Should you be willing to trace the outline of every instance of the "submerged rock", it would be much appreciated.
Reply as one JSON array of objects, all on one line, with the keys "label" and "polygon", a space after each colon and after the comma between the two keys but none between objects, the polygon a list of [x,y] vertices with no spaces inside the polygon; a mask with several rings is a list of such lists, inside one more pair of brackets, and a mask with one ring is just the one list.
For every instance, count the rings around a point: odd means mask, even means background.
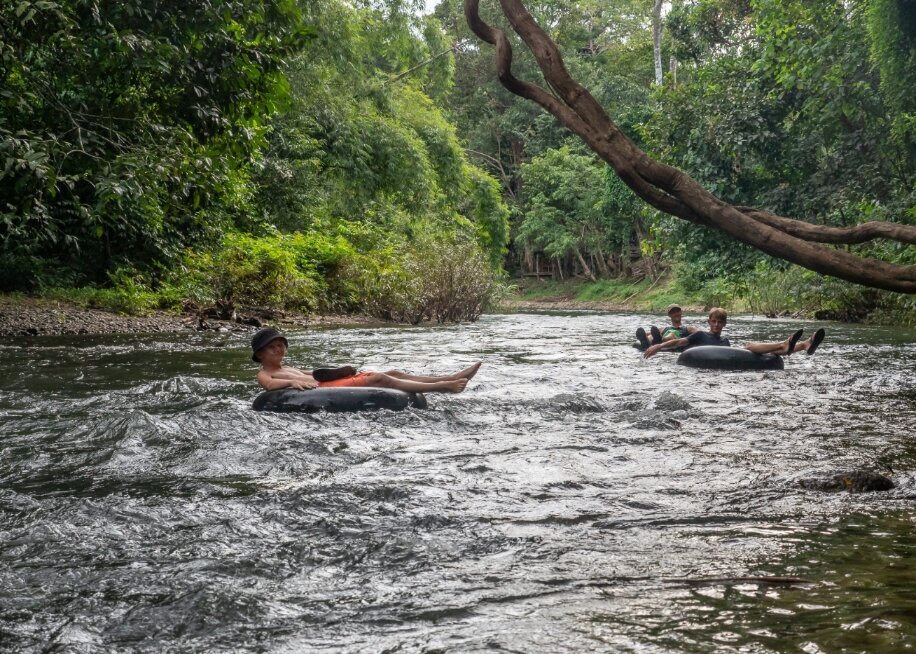
[{"label": "submerged rock", "polygon": [[682,397],[669,391],[662,391],[653,403],[655,409],[661,411],[685,411],[690,409],[690,404]]},{"label": "submerged rock", "polygon": [[887,477],[878,473],[864,470],[850,470],[852,471],[841,472],[833,475],[799,480],[799,485],[806,489],[828,492],[836,492],[847,491],[854,493],[883,491],[892,490],[895,486],[893,481]]},{"label": "submerged rock", "polygon": [[549,398],[548,403],[551,409],[557,409],[569,412],[574,414],[589,413],[597,413],[606,411],[606,407],[595,398],[583,395],[566,393],[562,393]]},{"label": "submerged rock", "polygon": [[681,423],[666,412],[647,409],[635,412],[630,416],[625,417],[632,419],[631,427],[638,429],[657,430],[675,430],[681,428]]}]

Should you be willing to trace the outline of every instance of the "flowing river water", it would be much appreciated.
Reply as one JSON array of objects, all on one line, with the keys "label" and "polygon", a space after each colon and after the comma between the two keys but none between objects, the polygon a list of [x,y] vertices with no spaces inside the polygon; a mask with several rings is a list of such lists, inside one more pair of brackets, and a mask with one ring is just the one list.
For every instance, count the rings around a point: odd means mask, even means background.
[{"label": "flowing river water", "polygon": [[[500,651],[778,652],[909,651],[916,646],[916,332],[827,323],[827,339],[815,356],[794,355],[781,372],[705,372],[676,366],[674,354],[643,360],[631,345],[633,330],[652,316],[576,312],[490,315],[471,325],[407,328],[336,328],[291,332],[289,362],[304,368],[326,362],[434,373],[452,372],[480,359],[484,367],[462,395],[429,395],[429,410],[351,414],[268,414],[251,411],[255,369],[245,334],[43,338],[6,342],[0,352],[0,652],[441,652]],[[854,468],[883,472],[899,484],[892,492],[830,494],[800,487],[798,480]],[[786,337],[796,322],[738,318],[726,328],[733,343]],[[790,575],[810,582],[785,585],[752,578]]]}]

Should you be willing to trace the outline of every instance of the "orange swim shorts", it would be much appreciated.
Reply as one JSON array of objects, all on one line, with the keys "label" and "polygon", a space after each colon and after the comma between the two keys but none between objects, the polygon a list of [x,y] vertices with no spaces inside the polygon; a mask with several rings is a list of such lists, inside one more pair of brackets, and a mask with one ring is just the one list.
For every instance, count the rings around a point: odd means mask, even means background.
[{"label": "orange swim shorts", "polygon": [[361,387],[366,385],[365,381],[374,372],[362,372],[351,376],[336,380],[327,382],[319,382],[319,387]]}]

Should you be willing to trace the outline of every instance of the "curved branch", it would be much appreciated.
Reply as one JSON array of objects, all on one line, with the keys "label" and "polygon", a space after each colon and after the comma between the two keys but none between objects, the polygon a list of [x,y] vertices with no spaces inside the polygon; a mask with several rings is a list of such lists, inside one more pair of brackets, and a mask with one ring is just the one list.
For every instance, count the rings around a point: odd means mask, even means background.
[{"label": "curved branch", "polygon": [[916,226],[880,221],[872,221],[849,227],[839,227],[819,225],[780,216],[767,211],[750,207],[736,207],[742,212],[760,222],[807,241],[836,244],[858,244],[879,238],[883,238],[909,244],[916,244]]},{"label": "curved branch", "polygon": [[[691,222],[715,228],[766,253],[816,271],[868,286],[901,292],[916,293],[916,266],[903,266],[858,256],[810,242],[816,240],[799,237],[806,223],[754,211],[746,212],[719,199],[682,171],[654,160],[641,150],[616,126],[593,96],[568,74],[557,47],[538,25],[519,0],[500,0],[503,12],[534,55],[549,86],[557,92],[556,96],[533,84],[518,80],[511,73],[512,52],[504,32],[485,24],[479,17],[479,0],[465,0],[465,12],[470,28],[482,39],[497,46],[496,60],[499,79],[509,91],[538,103],[584,140],[586,144],[611,166],[622,180],[643,199],[660,210]],[[883,238],[896,232],[882,228],[877,230]],[[909,230],[904,228],[901,233],[908,239]],[[860,232],[867,233],[876,228],[870,227]]]}]

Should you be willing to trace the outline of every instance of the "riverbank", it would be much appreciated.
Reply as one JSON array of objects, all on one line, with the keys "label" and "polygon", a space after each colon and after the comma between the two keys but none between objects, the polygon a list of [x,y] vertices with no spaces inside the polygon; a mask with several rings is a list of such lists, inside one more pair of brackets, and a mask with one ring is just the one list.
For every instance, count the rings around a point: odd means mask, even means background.
[{"label": "riverbank", "polygon": [[379,324],[378,320],[364,316],[346,315],[310,315],[275,312],[268,316],[246,316],[231,320],[217,318],[203,313],[191,312],[180,314],[164,312],[154,312],[143,315],[125,315],[81,305],[75,302],[16,296],[0,296],[0,337],[129,333],[169,333],[210,330],[227,331],[251,331],[266,323],[275,326],[295,327]]},{"label": "riverbank", "polygon": [[[221,318],[213,309],[180,313],[157,311],[136,315],[125,314],[61,298],[39,298],[16,295],[0,295],[0,337],[132,333],[169,333],[210,330],[227,331],[251,331],[263,325],[291,327],[368,325],[389,324],[372,317],[355,314],[313,315],[279,311],[249,315],[239,315],[232,319]],[[631,284],[612,280],[595,285],[573,282],[557,283],[549,281],[525,284],[523,279],[517,293],[502,300],[499,309],[507,311],[542,310],[598,310],[609,311],[646,310],[659,311],[672,302],[679,302],[688,310],[702,310],[702,304],[685,303],[675,292],[646,283]]]},{"label": "riverbank", "polygon": [[519,279],[513,281],[517,292],[502,301],[501,307],[506,310],[588,310],[611,311],[641,311],[663,313],[666,307],[673,303],[677,303],[688,311],[702,312],[706,307],[706,303],[679,288],[675,280],[668,279],[655,281],[647,279],[638,281],[611,279],[592,282],[581,280],[566,281]]},{"label": "riverbank", "polygon": [[[126,333],[167,333],[210,330],[229,331],[251,331],[262,325],[301,328],[319,326],[340,326],[392,324],[373,317],[356,314],[305,314],[276,310],[237,315],[210,308],[179,313],[160,311],[131,315],[64,298],[37,298],[18,295],[0,295],[0,337]],[[677,303],[690,313],[703,313],[710,305],[726,306],[732,314],[750,313],[762,314],[737,299],[715,297],[701,298],[682,289],[675,279],[634,281],[612,279],[595,282],[517,279],[512,281],[515,291],[502,299],[498,308],[502,311],[583,310],[640,312],[662,314],[669,304]],[[908,310],[875,314],[846,310],[776,310],[773,315],[908,326],[916,324],[916,306]]]},{"label": "riverbank", "polygon": [[906,327],[916,326],[916,297],[901,294],[865,289],[827,278],[813,278],[800,285],[787,285],[778,292],[768,293],[765,282],[758,277],[750,277],[741,292],[723,283],[709,284],[697,290],[687,290],[675,276],[653,281],[646,279],[638,281],[612,279],[593,282],[582,280],[534,280],[529,278],[512,280],[516,291],[502,302],[503,310],[591,310],[640,312],[662,314],[668,305],[677,303],[690,313],[702,313],[714,306],[725,307],[733,316],[742,314],[812,319]]}]

